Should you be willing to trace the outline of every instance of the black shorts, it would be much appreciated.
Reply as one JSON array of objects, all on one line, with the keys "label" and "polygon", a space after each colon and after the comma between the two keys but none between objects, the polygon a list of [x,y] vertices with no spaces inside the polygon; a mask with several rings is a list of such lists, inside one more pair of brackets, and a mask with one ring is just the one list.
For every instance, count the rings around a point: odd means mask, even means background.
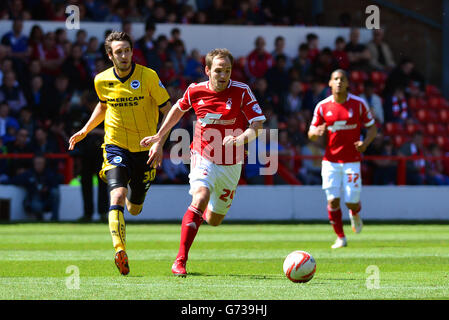
[{"label": "black shorts", "polygon": [[109,191],[110,191],[118,187],[128,187],[128,192],[127,197],[130,202],[134,204],[143,204],[147,192],[156,176],[156,169],[147,164],[148,158],[148,151],[136,152],[130,152],[130,151],[117,146],[108,144],[104,148],[103,156],[104,160],[102,168],[99,174],[102,180],[108,183]]}]

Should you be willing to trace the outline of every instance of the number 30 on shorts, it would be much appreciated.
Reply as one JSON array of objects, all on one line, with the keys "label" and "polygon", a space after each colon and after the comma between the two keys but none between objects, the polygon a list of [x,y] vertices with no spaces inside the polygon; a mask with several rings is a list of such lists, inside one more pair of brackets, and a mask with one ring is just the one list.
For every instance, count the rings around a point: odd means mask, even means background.
[{"label": "number 30 on shorts", "polygon": [[146,183],[150,182],[154,180],[156,175],[156,169],[152,168],[154,169],[149,170],[151,171],[146,171],[144,174],[144,178],[142,182],[145,183]]},{"label": "number 30 on shorts", "polygon": [[218,198],[221,200],[225,202],[226,202],[230,199],[232,200],[234,196],[235,192],[235,190],[223,189],[222,192],[221,196]]}]

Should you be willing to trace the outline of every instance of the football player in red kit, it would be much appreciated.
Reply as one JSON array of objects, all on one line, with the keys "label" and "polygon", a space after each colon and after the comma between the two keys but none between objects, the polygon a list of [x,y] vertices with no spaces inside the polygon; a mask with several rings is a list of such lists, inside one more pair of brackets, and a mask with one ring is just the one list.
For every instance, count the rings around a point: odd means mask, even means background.
[{"label": "football player in red kit", "polygon": [[[361,206],[360,197],[362,184],[361,173],[361,155],[378,134],[374,119],[367,104],[363,99],[348,92],[348,78],[345,70],[337,69],[331,75],[329,85],[333,94],[321,101],[316,106],[308,133],[309,139],[314,140],[328,132],[328,136],[326,148],[322,163],[322,187],[326,194],[329,219],[337,236],[332,248],[339,248],[347,246],[347,241],[343,230],[342,215],[340,204],[340,198],[343,190],[345,204],[349,210],[352,230],[357,233],[361,232],[363,225],[360,215]],[[367,128],[366,137],[361,141],[361,131],[363,127]]]},{"label": "football player in red kit", "polygon": [[[172,274],[179,276],[185,276],[189,250],[203,221],[206,220],[209,225],[216,226],[220,225],[232,203],[241,172],[244,153],[244,144],[254,140],[260,132],[266,119],[255,97],[247,85],[230,79],[232,69],[233,57],[227,49],[214,49],[206,55],[206,62],[205,71],[210,80],[191,84],[187,89],[182,98],[178,100],[170,111],[156,135],[143,138],[141,142],[141,146],[148,146],[161,140],[181,118],[192,107],[197,117],[193,142],[191,146],[191,169],[189,178],[192,201],[182,219],[180,246],[176,259],[172,267]],[[154,160],[149,158],[149,163]]]}]

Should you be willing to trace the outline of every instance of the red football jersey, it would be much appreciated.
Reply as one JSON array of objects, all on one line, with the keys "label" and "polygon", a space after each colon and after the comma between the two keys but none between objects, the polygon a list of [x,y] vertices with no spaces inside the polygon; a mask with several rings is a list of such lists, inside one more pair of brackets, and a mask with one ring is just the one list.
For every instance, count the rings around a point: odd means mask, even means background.
[{"label": "red football jersey", "polygon": [[361,160],[361,154],[355,148],[354,143],[360,140],[361,130],[362,126],[369,127],[375,123],[367,103],[361,98],[352,94],[348,93],[347,100],[342,104],[335,102],[332,95],[318,103],[315,109],[311,125],[312,127],[316,127],[325,123],[328,131],[328,139],[325,153],[323,160],[340,163],[353,162],[357,162]]},{"label": "red football jersey", "polygon": [[197,117],[193,142],[191,148],[206,158],[217,164],[224,165],[231,165],[243,161],[244,150],[243,147],[224,148],[222,143],[225,136],[231,135],[236,136],[244,132],[251,122],[266,119],[256,99],[251,90],[246,84],[239,82],[230,80],[227,88],[220,92],[216,92],[211,89],[209,85],[209,81],[191,84],[185,92],[182,98],[177,101],[178,108],[182,111],[185,112],[193,108]]}]

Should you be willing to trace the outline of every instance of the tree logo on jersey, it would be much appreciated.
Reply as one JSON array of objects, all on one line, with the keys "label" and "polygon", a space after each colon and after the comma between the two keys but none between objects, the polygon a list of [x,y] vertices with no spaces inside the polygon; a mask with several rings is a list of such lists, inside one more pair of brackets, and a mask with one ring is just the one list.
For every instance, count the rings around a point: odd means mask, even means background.
[{"label": "tree logo on jersey", "polygon": [[252,108],[254,112],[259,113],[257,114],[262,114],[262,110],[259,105],[260,104],[255,103],[257,104],[254,104]]},{"label": "tree logo on jersey", "polygon": [[229,110],[231,109],[232,105],[232,98],[228,98],[227,102],[226,103],[226,109]]},{"label": "tree logo on jersey", "polygon": [[134,89],[138,89],[140,86],[140,81],[137,80],[133,80],[131,83],[131,87]]}]

